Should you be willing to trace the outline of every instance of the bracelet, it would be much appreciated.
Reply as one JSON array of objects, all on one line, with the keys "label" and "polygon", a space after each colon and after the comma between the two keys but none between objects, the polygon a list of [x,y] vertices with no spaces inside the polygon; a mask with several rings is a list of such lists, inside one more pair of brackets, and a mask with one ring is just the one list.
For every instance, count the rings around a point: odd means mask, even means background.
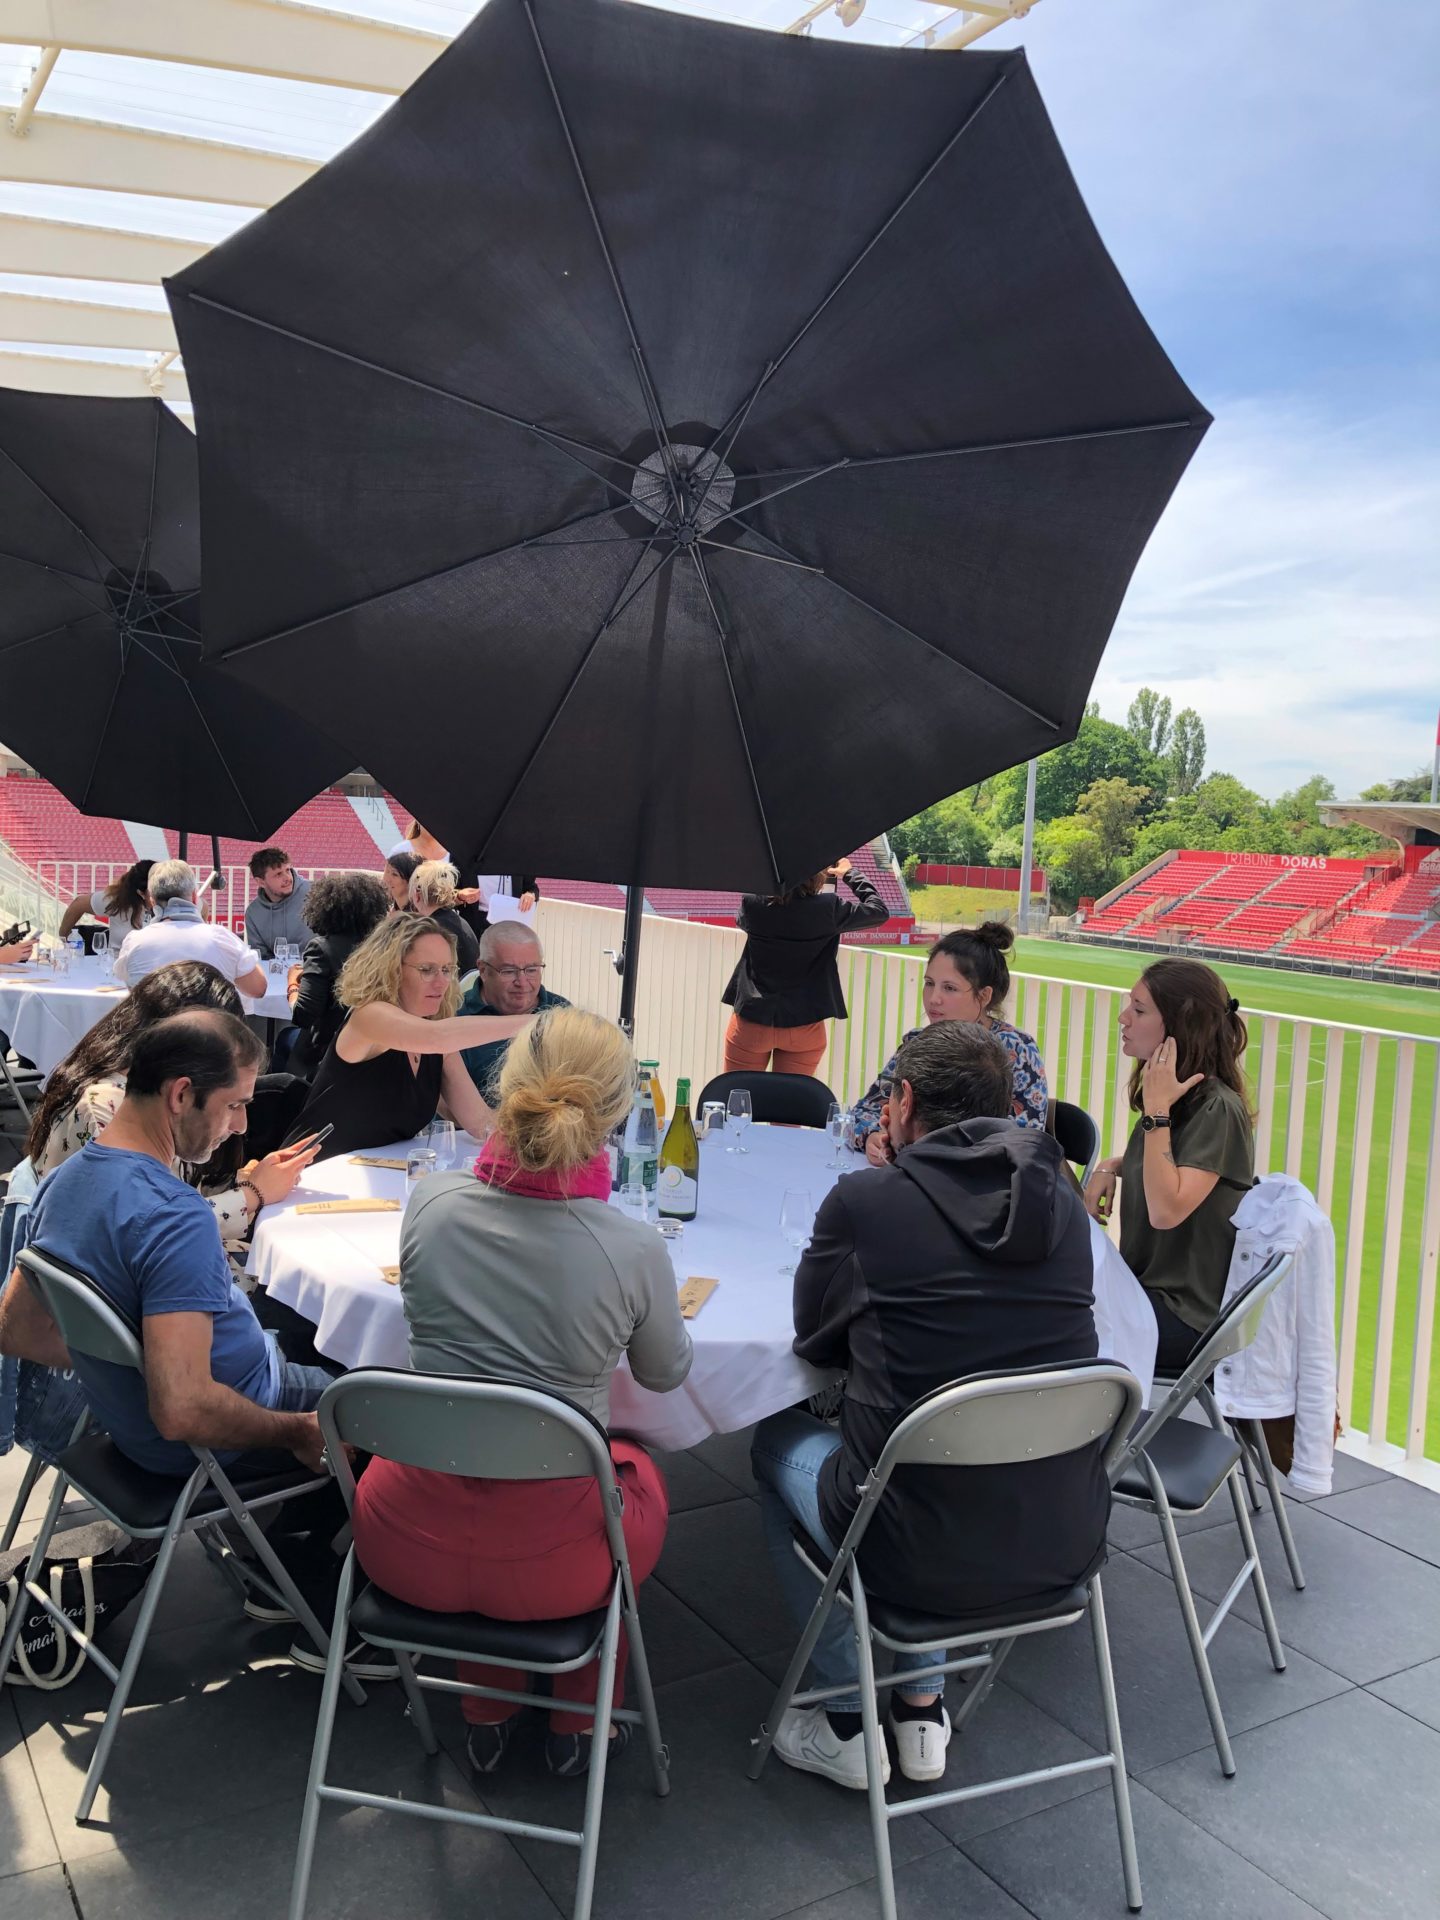
[{"label": "bracelet", "polygon": [[239,1179],[236,1184],[239,1191],[253,1195],[255,1203],[255,1216],[262,1210],[265,1203],[258,1187],[251,1179]]}]

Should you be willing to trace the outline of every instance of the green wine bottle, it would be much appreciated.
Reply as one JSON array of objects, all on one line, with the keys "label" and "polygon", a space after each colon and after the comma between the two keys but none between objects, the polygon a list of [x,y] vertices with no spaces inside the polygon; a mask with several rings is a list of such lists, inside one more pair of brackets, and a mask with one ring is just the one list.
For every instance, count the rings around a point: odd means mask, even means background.
[{"label": "green wine bottle", "polygon": [[677,1083],[675,1112],[666,1132],[659,1154],[657,1187],[658,1211],[661,1217],[684,1221],[694,1220],[698,1206],[699,1145],[690,1110],[690,1081],[681,1078]]}]

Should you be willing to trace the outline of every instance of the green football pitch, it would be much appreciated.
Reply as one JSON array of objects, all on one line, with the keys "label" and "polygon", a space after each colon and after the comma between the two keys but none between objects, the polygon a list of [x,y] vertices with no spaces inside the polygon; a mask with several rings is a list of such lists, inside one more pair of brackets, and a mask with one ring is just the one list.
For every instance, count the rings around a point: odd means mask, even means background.
[{"label": "green football pitch", "polygon": [[[1219,969],[1245,1010],[1282,1016],[1275,1051],[1276,1090],[1270,1163],[1283,1168],[1292,1094],[1295,1021],[1378,1030],[1366,1053],[1363,1033],[1346,1033],[1340,1058],[1334,1175],[1329,1209],[1336,1236],[1338,1270],[1360,1278],[1348,1304],[1354,1315],[1352,1424],[1378,1437],[1373,1398],[1377,1349],[1388,1346],[1391,1356],[1383,1424],[1385,1439],[1406,1445],[1411,1412],[1426,1173],[1435,1121],[1440,991],[1251,967],[1222,965]],[[1123,990],[1137,978],[1149,955],[1022,937],[1011,960],[1017,974]],[[1306,1058],[1304,1128],[1299,1177],[1316,1191],[1320,1171],[1322,1102],[1325,1094],[1326,1036],[1314,1031]],[[1062,994],[1052,1012],[1058,1031],[1043,1034],[1048,1056],[1060,1060],[1059,1085],[1065,1086],[1073,1045],[1081,1046],[1081,1089],[1089,1090],[1090,1028],[1071,1034],[1069,994]],[[1440,1460],[1440,1328],[1438,1321],[1430,1338],[1433,1387],[1424,1422],[1426,1456]],[[1362,1072],[1368,1064],[1374,1084],[1368,1152],[1357,1132]],[[1246,1063],[1253,1087],[1261,1067],[1263,1023],[1253,1018]],[[1405,1054],[1413,1056],[1408,1116],[1396,1096]],[[1392,1160],[1404,1168],[1403,1205],[1392,1206]],[[1394,1275],[1387,1301],[1381,1279],[1387,1269]],[[1421,1044],[1406,1048],[1404,1036],[1416,1036]],[[1393,1334],[1384,1325],[1393,1309]]]}]

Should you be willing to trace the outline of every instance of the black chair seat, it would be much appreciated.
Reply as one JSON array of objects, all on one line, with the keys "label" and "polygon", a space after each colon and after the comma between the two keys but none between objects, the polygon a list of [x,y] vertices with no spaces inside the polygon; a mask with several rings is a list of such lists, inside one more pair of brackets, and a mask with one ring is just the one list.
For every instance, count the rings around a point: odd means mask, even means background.
[{"label": "black chair seat", "polygon": [[[165,1532],[183,1480],[144,1469],[124,1455],[107,1434],[89,1433],[58,1454],[57,1465],[91,1504],[113,1515],[116,1522],[132,1535],[156,1535]],[[231,1476],[237,1494],[247,1502],[316,1482],[317,1476],[297,1463],[293,1470],[247,1479]],[[207,1482],[188,1511],[191,1517],[215,1516],[229,1512],[216,1488]]]},{"label": "black chair seat", "polygon": [[[1146,1450],[1164,1489],[1171,1508],[1178,1512],[1197,1512],[1206,1507],[1241,1457],[1242,1448],[1232,1434],[1176,1417],[1160,1428]],[[1115,1493],[1150,1503],[1152,1499],[1149,1483],[1138,1461],[1131,1464],[1116,1482]]]},{"label": "black chair seat", "polygon": [[350,1615],[351,1626],[373,1644],[464,1656],[497,1664],[524,1663],[559,1666],[583,1660],[592,1654],[603,1634],[605,1609],[564,1619],[536,1621],[505,1621],[474,1613],[440,1613],[407,1604],[371,1584],[354,1602]]},{"label": "black chair seat", "polygon": [[1000,1609],[988,1614],[971,1613],[948,1618],[909,1609],[867,1592],[867,1600],[872,1627],[888,1638],[918,1644],[934,1641],[948,1641],[975,1635],[998,1637],[1033,1623],[1084,1610],[1090,1602],[1086,1584],[1077,1585],[1058,1599],[1039,1606]]}]

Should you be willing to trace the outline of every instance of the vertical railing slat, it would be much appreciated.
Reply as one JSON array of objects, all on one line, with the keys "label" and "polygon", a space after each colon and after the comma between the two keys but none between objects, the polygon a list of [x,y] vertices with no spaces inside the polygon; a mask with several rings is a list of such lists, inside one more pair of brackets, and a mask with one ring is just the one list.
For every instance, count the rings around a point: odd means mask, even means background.
[{"label": "vertical railing slat", "polygon": [[1305,1123],[1308,1105],[1308,1088],[1309,1056],[1312,1028],[1309,1022],[1296,1022],[1293,1026],[1288,1118],[1286,1140],[1285,1171],[1291,1178],[1300,1179],[1305,1141]]},{"label": "vertical railing slat", "polygon": [[1367,1033],[1362,1042],[1356,1100],[1354,1158],[1352,1168],[1348,1225],[1343,1272],[1337,1278],[1340,1290],[1340,1323],[1338,1355],[1340,1413],[1343,1424],[1352,1424],[1358,1322],[1367,1222],[1366,1217],[1379,1045],[1379,1036]]},{"label": "vertical railing slat", "polygon": [[1385,1200],[1381,1267],[1369,1425],[1371,1442],[1387,1439],[1389,1397],[1405,1195],[1416,1046],[1413,1039],[1401,1039],[1397,1049],[1395,1086]]},{"label": "vertical railing slat", "polygon": [[1262,1040],[1257,1099],[1257,1116],[1255,1150],[1255,1167],[1257,1175],[1271,1171],[1271,1150],[1273,1138],[1280,1020],[1277,1016],[1265,1015],[1262,1021]]},{"label": "vertical railing slat", "polygon": [[1089,1007],[1090,989],[1083,985],[1074,985],[1069,989],[1066,1046],[1065,1085],[1065,1099],[1073,1104],[1080,1104],[1086,1018]]},{"label": "vertical railing slat", "polygon": [[1440,1264],[1440,1057],[1436,1057],[1423,1211],[1410,1393],[1405,1444],[1407,1459],[1424,1459],[1434,1338],[1437,1274]]}]

